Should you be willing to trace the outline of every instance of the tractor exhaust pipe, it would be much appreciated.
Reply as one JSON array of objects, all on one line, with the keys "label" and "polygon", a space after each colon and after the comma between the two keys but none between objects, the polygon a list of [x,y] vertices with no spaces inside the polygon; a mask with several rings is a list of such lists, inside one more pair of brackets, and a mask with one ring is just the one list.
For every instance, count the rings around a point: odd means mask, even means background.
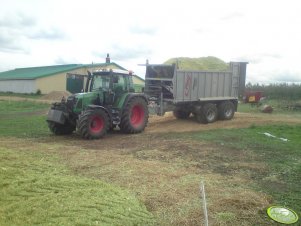
[{"label": "tractor exhaust pipe", "polygon": [[92,77],[92,73],[89,71],[87,71],[88,75],[87,78],[84,92],[88,92],[90,82]]}]

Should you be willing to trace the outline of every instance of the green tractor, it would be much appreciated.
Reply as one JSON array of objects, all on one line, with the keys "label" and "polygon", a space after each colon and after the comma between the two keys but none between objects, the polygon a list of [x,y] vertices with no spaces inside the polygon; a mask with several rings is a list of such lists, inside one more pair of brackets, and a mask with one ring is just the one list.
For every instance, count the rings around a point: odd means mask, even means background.
[{"label": "green tractor", "polygon": [[65,101],[64,97],[60,102],[53,103],[48,113],[47,121],[50,131],[57,135],[72,134],[76,129],[80,135],[86,139],[97,139],[106,135],[108,131],[113,129],[118,126],[120,130],[126,133],[139,133],[143,131],[147,125],[149,116],[147,104],[148,102],[146,96],[142,93],[135,93],[132,77],[132,74],[126,71],[103,70],[90,73],[89,71],[85,88],[85,92],[71,95]]}]

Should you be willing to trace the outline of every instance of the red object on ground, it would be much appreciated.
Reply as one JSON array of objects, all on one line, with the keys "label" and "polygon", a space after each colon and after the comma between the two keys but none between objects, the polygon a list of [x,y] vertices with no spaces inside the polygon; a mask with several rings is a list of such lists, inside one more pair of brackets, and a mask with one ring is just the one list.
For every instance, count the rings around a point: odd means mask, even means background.
[{"label": "red object on ground", "polygon": [[244,97],[244,102],[247,103],[258,103],[263,96],[263,92],[261,91],[246,91]]}]

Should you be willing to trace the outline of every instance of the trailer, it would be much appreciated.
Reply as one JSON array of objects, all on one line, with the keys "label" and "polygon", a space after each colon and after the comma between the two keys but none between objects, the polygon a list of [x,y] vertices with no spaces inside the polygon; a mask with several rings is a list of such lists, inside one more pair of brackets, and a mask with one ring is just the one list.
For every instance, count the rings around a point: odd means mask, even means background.
[{"label": "trailer", "polygon": [[246,69],[247,62],[230,62],[228,71],[207,71],[181,70],[177,69],[176,65],[154,64],[146,64],[145,87],[144,91],[148,98],[149,102],[149,112],[163,116],[166,112],[173,111],[175,117],[181,119],[189,118],[192,113],[198,122],[203,123],[211,123],[217,120],[229,120],[233,118],[234,114],[237,110],[238,100],[239,96],[243,94],[245,85]]}]

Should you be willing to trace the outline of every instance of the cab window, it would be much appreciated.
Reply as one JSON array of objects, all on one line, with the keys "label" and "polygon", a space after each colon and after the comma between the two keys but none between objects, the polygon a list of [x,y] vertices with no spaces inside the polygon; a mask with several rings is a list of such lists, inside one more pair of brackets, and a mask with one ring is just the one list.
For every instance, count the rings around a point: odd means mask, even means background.
[{"label": "cab window", "polygon": [[103,75],[101,76],[95,76],[93,80],[92,89],[92,90],[101,89],[99,88],[105,89],[109,89],[110,81],[109,77],[107,76],[103,76]]}]

